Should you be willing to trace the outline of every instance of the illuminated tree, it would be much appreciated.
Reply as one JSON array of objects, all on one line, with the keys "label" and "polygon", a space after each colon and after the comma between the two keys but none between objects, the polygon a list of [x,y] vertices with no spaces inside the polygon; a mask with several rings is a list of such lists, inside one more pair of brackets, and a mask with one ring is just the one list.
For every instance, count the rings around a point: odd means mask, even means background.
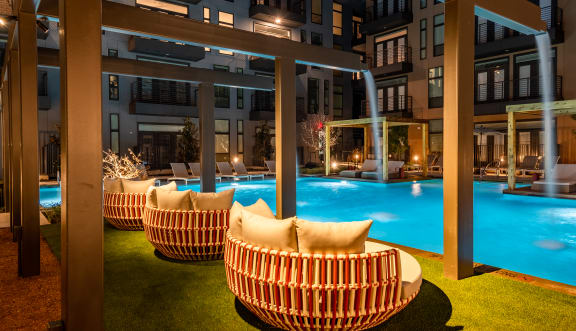
[{"label": "illuminated tree", "polygon": [[129,155],[120,156],[114,153],[110,150],[104,151],[103,166],[104,178],[109,179],[132,179],[146,176],[146,170],[139,155],[136,155],[133,151],[129,149]]},{"label": "illuminated tree", "polygon": [[[307,120],[299,124],[299,137],[303,145],[304,145],[314,152],[319,153],[323,152],[326,146],[326,134],[325,123],[329,121],[329,118],[325,115],[309,115]],[[338,128],[330,128],[330,136],[329,147],[336,145],[342,130]]]}]

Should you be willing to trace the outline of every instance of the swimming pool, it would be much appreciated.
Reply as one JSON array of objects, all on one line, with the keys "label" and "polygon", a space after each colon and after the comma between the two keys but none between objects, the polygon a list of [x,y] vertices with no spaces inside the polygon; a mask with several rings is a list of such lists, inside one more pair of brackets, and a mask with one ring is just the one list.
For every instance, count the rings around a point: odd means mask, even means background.
[{"label": "swimming pool", "polygon": [[[557,199],[503,195],[504,183],[474,182],[474,261],[569,284],[576,286],[576,201]],[[297,215],[302,218],[317,221],[348,221],[370,219],[374,220],[370,233],[370,237],[438,253],[443,253],[442,180],[386,184],[315,178],[299,178],[297,188]],[[259,197],[264,199],[275,210],[275,180],[263,180],[247,182],[217,184],[217,191],[236,188],[235,200],[243,204],[253,204]],[[41,203],[59,202],[59,188],[42,188],[40,193]],[[199,185],[179,186],[180,190],[188,189],[199,190]]]}]

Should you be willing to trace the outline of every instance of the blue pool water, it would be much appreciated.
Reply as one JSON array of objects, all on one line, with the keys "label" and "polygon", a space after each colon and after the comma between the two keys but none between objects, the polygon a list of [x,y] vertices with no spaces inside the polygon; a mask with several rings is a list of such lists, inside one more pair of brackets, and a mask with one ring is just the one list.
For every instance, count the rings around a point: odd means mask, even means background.
[{"label": "blue pool water", "polygon": [[[503,195],[504,183],[475,182],[474,190],[474,260],[478,262],[569,284],[576,286],[576,201],[544,198]],[[315,178],[299,178],[297,189],[297,213],[300,218],[316,221],[349,221],[369,219],[374,220],[370,233],[370,237],[438,253],[443,253],[442,181],[438,180],[392,184],[385,184]],[[275,180],[264,180],[238,183],[222,183],[217,186],[217,191],[236,188],[235,199],[244,205],[253,203],[261,197],[275,210]],[[41,204],[59,201],[59,190],[55,188],[41,188]],[[180,190],[188,189],[199,190],[199,185],[179,186]]]}]

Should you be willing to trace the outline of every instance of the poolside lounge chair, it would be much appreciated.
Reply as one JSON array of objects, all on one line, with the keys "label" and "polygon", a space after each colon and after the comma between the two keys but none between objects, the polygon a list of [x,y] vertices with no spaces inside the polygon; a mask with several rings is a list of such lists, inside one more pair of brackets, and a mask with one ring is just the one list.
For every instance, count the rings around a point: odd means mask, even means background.
[{"label": "poolside lounge chair", "polygon": [[554,169],[554,178],[552,181],[544,179],[545,180],[535,181],[532,185],[532,190],[537,191],[545,191],[548,185],[552,185],[557,193],[571,193],[576,192],[576,164],[557,164]]},{"label": "poolside lounge chair", "polygon": [[250,180],[254,178],[260,178],[264,179],[264,173],[249,173],[246,168],[246,167],[242,161],[237,161],[239,162],[234,162],[233,165],[235,171],[237,175],[247,175]]},{"label": "poolside lounge chair", "polygon": [[275,175],[276,173],[276,161],[270,160],[264,160],[265,164],[268,169],[268,175]]},{"label": "poolside lounge chair", "polygon": [[377,170],[379,166],[380,162],[377,160],[366,159],[359,170],[345,170],[340,172],[338,176],[353,178],[360,178],[362,173],[365,172],[372,172],[377,171]]},{"label": "poolside lounge chair", "polygon": [[[530,170],[528,171],[528,175],[533,175],[531,174],[537,173],[541,175],[544,175],[545,173],[545,157],[542,157],[539,161],[537,165],[537,170]],[[552,168],[556,167],[560,158],[560,156],[554,156],[552,160]]]},{"label": "poolside lounge chair", "polygon": [[522,162],[517,168],[517,175],[522,176],[526,176],[530,174],[530,172],[534,172],[538,170],[537,166],[539,160],[539,156],[525,156]]},{"label": "poolside lounge chair", "polygon": [[[389,178],[393,176],[398,177],[399,177],[400,173],[400,169],[404,166],[405,161],[388,161],[388,174]],[[378,179],[380,174],[378,170],[376,171],[362,172],[361,177],[361,178],[366,179]]]},{"label": "poolside lounge chair", "polygon": [[168,181],[184,181],[186,185],[190,182],[199,182],[200,178],[198,177],[189,175],[189,174],[184,163],[170,163],[171,169],[172,167],[173,177],[167,178]]},{"label": "poolside lounge chair", "polygon": [[501,164],[501,160],[493,160],[480,170],[480,174],[498,176],[500,175]]},{"label": "poolside lounge chair", "polygon": [[431,165],[429,165],[429,170],[428,168],[429,175],[435,175],[442,176],[443,170],[443,154],[440,154],[435,163]]},{"label": "poolside lounge chair", "polygon": [[[196,177],[201,177],[201,170],[200,163],[194,163],[190,162],[192,163],[188,163],[188,165],[190,168],[192,175]],[[220,176],[216,176],[215,178],[216,180],[221,182],[221,178]]]},{"label": "poolside lounge chair", "polygon": [[243,175],[239,174],[235,175],[233,169],[228,162],[217,162],[217,166],[219,170],[220,174],[222,178],[227,178],[235,180],[245,178],[250,179],[250,175]]}]

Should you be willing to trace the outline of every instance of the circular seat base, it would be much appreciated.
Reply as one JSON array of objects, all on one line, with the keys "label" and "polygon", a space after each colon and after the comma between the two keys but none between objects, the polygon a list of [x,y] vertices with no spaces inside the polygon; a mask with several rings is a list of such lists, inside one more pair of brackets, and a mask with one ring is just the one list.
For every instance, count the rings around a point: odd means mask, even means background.
[{"label": "circular seat base", "polygon": [[223,251],[211,253],[204,251],[209,249],[200,247],[194,247],[184,248],[180,249],[181,253],[179,252],[175,252],[172,247],[168,247],[150,242],[155,248],[155,253],[156,251],[168,260],[181,261],[197,261],[218,260],[223,259]]},{"label": "circular seat base", "polygon": [[105,218],[108,223],[109,223],[117,229],[119,230],[128,231],[142,231],[144,230],[142,222],[142,219],[121,219],[109,218]]}]

